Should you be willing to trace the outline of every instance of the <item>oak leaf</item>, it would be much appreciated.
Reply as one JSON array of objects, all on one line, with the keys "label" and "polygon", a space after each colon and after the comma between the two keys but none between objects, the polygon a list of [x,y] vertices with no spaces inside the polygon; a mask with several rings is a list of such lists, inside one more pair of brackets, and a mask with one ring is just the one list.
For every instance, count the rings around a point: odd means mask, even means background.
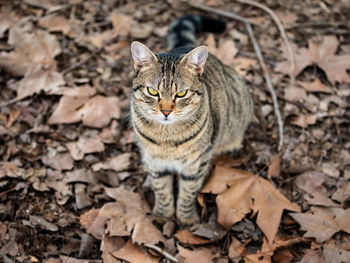
[{"label": "oak leaf", "polygon": [[49,119],[47,124],[52,124],[73,123],[77,122],[82,121],[84,125],[97,128],[101,128],[105,126],[109,123],[112,118],[118,119],[121,113],[119,105],[119,101],[118,97],[106,97],[99,95],[94,96],[92,99],[87,96],[80,97],[70,96],[64,95],[61,99],[56,109]]},{"label": "oak leaf", "polygon": [[160,260],[160,258],[151,255],[139,246],[135,244],[132,244],[131,240],[129,240],[125,246],[124,246],[120,249],[111,253],[116,258],[124,260],[128,262],[137,263],[158,263]]},{"label": "oak leaf", "polygon": [[300,207],[292,203],[286,198],[268,181],[257,175],[252,174],[248,172],[231,168],[216,166],[210,178],[202,190],[202,193],[209,193],[218,194],[216,201],[218,208],[218,223],[228,229],[245,217],[246,214],[253,211],[253,215],[258,214],[257,219],[257,224],[264,233],[271,245],[277,232],[283,210],[300,211]]},{"label": "oak leaf", "polygon": [[238,51],[233,40],[225,39],[220,38],[218,45],[218,47],[216,47],[215,39],[213,34],[209,34],[208,38],[206,39],[205,43],[208,47],[209,52],[210,52],[219,58],[224,64],[231,65],[234,61],[234,57],[237,55]]},{"label": "oak leaf", "polygon": [[[310,39],[308,42],[308,48],[299,48],[294,44],[292,44],[292,48],[294,52],[295,58],[295,69],[293,73],[295,77],[300,74],[304,69],[306,67],[311,65],[316,64],[323,69],[326,74],[328,79],[331,83],[335,84],[335,82],[350,82],[350,76],[347,72],[350,68],[350,54],[338,55],[335,54],[338,48],[339,43],[336,37],[331,35],[323,37],[322,41],[320,42],[315,39]],[[283,44],[282,48],[283,56],[288,60],[278,63],[275,70],[286,74],[290,74],[290,59],[286,48]]]},{"label": "oak leaf", "polygon": [[308,92],[317,92],[330,94],[333,93],[332,89],[326,85],[322,83],[319,79],[315,79],[314,81],[310,82],[299,82],[300,85]]},{"label": "oak leaf", "polygon": [[292,213],[291,216],[301,225],[301,229],[307,231],[304,235],[304,237],[311,237],[315,238],[318,243],[322,243],[330,238],[337,232],[342,230],[350,234],[350,226],[349,221],[350,213],[350,209],[346,209],[335,207],[328,207],[330,208],[322,207],[312,207],[308,213]]},{"label": "oak leaf", "polygon": [[205,239],[195,235],[190,232],[183,230],[178,230],[175,236],[180,242],[184,244],[199,245],[207,244],[213,241],[206,239]]},{"label": "oak leaf", "polygon": [[10,52],[0,52],[0,67],[3,68],[10,73],[16,76],[22,76],[35,66],[40,65],[46,68],[55,68],[56,64],[54,57],[61,53],[61,48],[55,36],[50,34],[46,31],[38,30],[31,33],[26,32],[16,27],[14,27],[10,30],[8,43],[15,48]]},{"label": "oak leaf", "polygon": [[199,263],[197,262],[206,263],[211,263],[212,261],[212,254],[210,249],[206,248],[196,248],[192,250],[188,249],[186,249],[183,247],[179,245],[177,247],[179,251],[179,253],[178,255],[184,258],[184,263]]}]

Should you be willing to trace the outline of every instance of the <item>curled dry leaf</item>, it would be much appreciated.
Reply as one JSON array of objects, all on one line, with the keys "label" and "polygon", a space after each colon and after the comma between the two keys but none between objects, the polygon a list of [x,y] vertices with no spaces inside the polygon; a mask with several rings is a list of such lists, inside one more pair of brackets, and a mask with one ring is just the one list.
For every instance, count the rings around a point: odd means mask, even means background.
[{"label": "curled dry leaf", "polygon": [[55,71],[51,68],[47,69],[43,69],[41,65],[35,66],[26,72],[24,78],[20,80],[18,84],[17,97],[18,99],[22,99],[26,97],[35,94],[39,94],[42,90],[47,94],[62,94],[62,87],[65,83],[62,74]]},{"label": "curled dry leaf", "polygon": [[206,263],[212,263],[213,257],[210,249],[206,248],[196,248],[192,250],[188,249],[186,249],[183,247],[179,245],[177,247],[179,251],[179,253],[178,255],[184,258],[184,263],[199,263],[197,262]]},{"label": "curled dry leaf", "polygon": [[132,162],[136,154],[132,153],[124,153],[122,154],[121,154],[111,158],[104,162],[97,163],[92,166],[93,171],[98,171],[102,169],[108,170],[109,169],[113,170],[117,172],[128,170],[133,167],[133,163]]},{"label": "curled dry leaf", "polygon": [[301,230],[307,231],[304,235],[304,237],[311,237],[315,238],[318,243],[322,243],[332,237],[332,235],[341,230],[350,233],[350,226],[349,221],[350,213],[350,209],[346,209],[334,207],[327,208],[325,207],[312,207],[308,213],[294,213],[290,215],[301,225]]},{"label": "curled dry leaf", "polygon": [[130,239],[125,246],[124,246],[120,249],[116,251],[111,253],[116,258],[124,260],[128,262],[139,263],[158,263],[160,260],[160,258],[151,255],[140,247],[140,246],[133,244],[132,243]]},{"label": "curled dry leaf", "polygon": [[10,30],[8,43],[14,47],[14,51],[8,52],[0,52],[0,67],[12,74],[16,76],[22,76],[34,67],[40,65],[47,69],[47,68],[51,68],[55,69],[56,63],[54,57],[61,53],[60,45],[54,36],[45,31],[38,30],[33,32],[34,33],[23,32],[18,27],[14,27]]},{"label": "curled dry leaf", "polygon": [[176,236],[177,239],[184,244],[199,245],[207,244],[213,241],[206,239],[205,239],[195,235],[185,230],[178,230],[175,236]]},{"label": "curled dry leaf", "polygon": [[134,229],[132,235],[132,241],[140,245],[142,244],[146,244],[155,245],[161,242],[165,245],[166,241],[161,232],[154,226],[149,218],[145,218],[142,220],[140,220],[135,224]]},{"label": "curled dry leaf", "polygon": [[326,85],[322,83],[319,79],[315,79],[314,81],[310,82],[299,82],[300,85],[308,92],[317,92],[330,94],[333,93],[332,89]]},{"label": "curled dry leaf", "polygon": [[113,27],[113,31],[114,31],[116,35],[127,36],[129,32],[132,20],[133,19],[129,16],[125,15],[117,10],[115,10],[111,12],[110,16],[112,23]]},{"label": "curled dry leaf", "polygon": [[302,128],[306,128],[310,125],[311,125],[315,124],[317,120],[317,116],[314,114],[310,114],[306,115],[302,114],[299,114],[292,122],[291,120],[291,124],[293,124]]},{"label": "curled dry leaf", "polygon": [[[294,180],[294,184],[299,188],[308,193],[309,195],[306,195],[303,197],[309,202],[307,203],[315,205],[332,206],[340,206],[328,198],[329,194],[323,184],[325,182],[326,178],[325,174],[321,172],[313,171],[309,171],[300,175]],[[310,195],[312,196],[310,199],[309,194]]]},{"label": "curled dry leaf", "polygon": [[281,165],[281,156],[282,155],[278,154],[274,156],[273,157],[269,166],[268,171],[268,176],[269,178],[274,177],[276,177],[280,175]]},{"label": "curled dry leaf", "polygon": [[238,51],[233,41],[234,40],[226,39],[227,40],[223,39],[220,38],[218,47],[216,47],[215,39],[213,34],[209,34],[208,38],[206,39],[205,43],[208,47],[209,52],[210,52],[216,56],[224,63],[228,65],[230,65],[234,62],[234,58],[238,52]]},{"label": "curled dry leaf", "polygon": [[104,145],[100,138],[98,137],[86,138],[80,137],[78,141],[74,142],[67,143],[66,145],[70,153],[74,160],[82,160],[85,154],[97,152],[103,152],[105,149]]},{"label": "curled dry leaf", "polygon": [[234,224],[240,221],[248,212],[253,211],[253,215],[258,214],[257,219],[257,224],[264,233],[271,245],[277,232],[283,210],[300,211],[300,207],[292,203],[286,198],[268,181],[258,176],[245,171],[224,167],[216,166],[210,178],[202,190],[202,193],[208,193],[219,194],[216,198],[216,203],[218,207],[218,223],[229,229]]},{"label": "curled dry leaf", "polygon": [[[334,84],[336,82],[350,82],[350,76],[347,72],[350,68],[350,54],[340,55],[335,55],[338,48],[339,43],[336,37],[337,36],[329,35],[328,36],[324,36],[321,42],[316,39],[310,39],[308,42],[308,48],[298,48],[294,43],[292,46],[295,56],[295,71],[292,73],[296,76],[300,74],[304,68],[315,63],[324,70],[327,76],[328,80]],[[288,53],[285,45],[282,45],[283,56],[289,60],[278,63],[275,70],[289,75],[290,69],[289,67],[290,63]]]},{"label": "curled dry leaf", "polygon": [[58,171],[65,170],[70,170],[72,169],[74,164],[74,160],[72,158],[69,153],[65,152],[67,153],[59,153],[57,154],[53,157],[46,156],[46,155],[41,158],[42,162],[46,165],[56,170],[60,170]]},{"label": "curled dry leaf", "polygon": [[67,34],[70,30],[70,24],[68,20],[63,16],[55,14],[50,14],[40,19],[38,24],[42,27],[46,28],[50,32],[62,32],[63,34]]},{"label": "curled dry leaf", "polygon": [[84,125],[97,128],[101,128],[105,126],[109,123],[112,118],[118,119],[120,116],[119,97],[106,97],[98,95],[92,98],[85,96],[80,97],[76,97],[64,95],[61,99],[56,109],[48,120],[48,124],[52,124],[73,123],[77,122],[82,121]]}]

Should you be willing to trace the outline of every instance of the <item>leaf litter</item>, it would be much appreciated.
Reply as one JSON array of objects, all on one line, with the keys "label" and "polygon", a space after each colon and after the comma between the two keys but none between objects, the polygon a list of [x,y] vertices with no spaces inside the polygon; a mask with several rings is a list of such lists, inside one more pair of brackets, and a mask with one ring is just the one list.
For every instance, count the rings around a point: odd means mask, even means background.
[{"label": "leaf litter", "polygon": [[[131,130],[126,121],[131,80],[131,73],[129,45],[133,39],[143,40],[155,52],[165,50],[168,24],[184,14],[180,3],[159,1],[140,2],[90,1],[70,1],[63,5],[47,0],[28,0],[20,4],[5,3],[0,10],[0,35],[1,103],[16,99],[16,103],[0,107],[0,253],[4,261],[33,262],[107,262],[167,262],[175,257],[180,262],[223,262],[243,260],[257,262],[289,262],[313,258],[319,262],[348,262],[349,228],[344,222],[349,210],[350,149],[347,111],[349,98],[348,37],[339,31],[348,28],[342,21],[347,19],[343,1],[314,5],[311,0],[306,1],[304,6],[267,3],[281,19],[288,32],[297,60],[295,75],[297,79],[295,86],[285,86],[289,79],[275,71],[289,74],[288,58],[275,47],[280,41],[264,13],[257,9],[245,9],[241,5],[231,6],[234,10],[260,22],[266,28],[254,27],[279,97],[285,123],[285,150],[281,153],[275,153],[277,130],[270,99],[262,88],[263,80],[243,25],[230,20],[227,31],[220,35],[199,36],[202,43],[206,42],[210,50],[246,78],[251,89],[256,107],[254,120],[246,135],[244,146],[239,152],[230,153],[229,157],[217,157],[212,175],[199,198],[202,208],[202,223],[189,229],[181,229],[173,218],[165,220],[153,216],[150,211],[153,201]],[[207,2],[224,11],[231,5],[220,0]],[[313,21],[326,21],[320,26],[308,25],[308,19],[312,16]],[[337,29],[331,26],[333,22],[340,25]]]}]

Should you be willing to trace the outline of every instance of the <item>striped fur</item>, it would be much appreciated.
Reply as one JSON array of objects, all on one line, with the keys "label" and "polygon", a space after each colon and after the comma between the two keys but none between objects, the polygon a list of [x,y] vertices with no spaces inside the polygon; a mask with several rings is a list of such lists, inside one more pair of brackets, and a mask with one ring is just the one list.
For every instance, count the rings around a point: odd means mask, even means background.
[{"label": "striped fur", "polygon": [[[194,50],[190,46],[194,37],[184,38],[177,42],[175,34],[172,38],[173,43],[183,43],[187,48],[177,48],[163,54],[155,54],[140,43],[132,43],[132,50],[136,75],[133,81],[131,97],[131,118],[138,145],[140,149],[145,167],[151,177],[155,198],[154,213],[168,217],[175,215],[182,224],[189,225],[198,222],[199,218],[196,208],[196,197],[208,172],[209,165],[212,155],[240,148],[244,133],[252,117],[253,111],[253,103],[249,92],[242,78],[231,68],[223,64],[214,56],[210,54],[205,63],[205,70],[201,66],[205,57],[205,48],[201,47]],[[179,189],[176,201],[176,210],[173,189],[173,180],[175,171],[179,176]],[[185,97],[176,97],[177,92],[188,89]],[[158,92],[159,96],[152,96],[149,92],[148,87]],[[167,117],[162,111],[172,111]],[[180,31],[178,35],[184,36]]]}]

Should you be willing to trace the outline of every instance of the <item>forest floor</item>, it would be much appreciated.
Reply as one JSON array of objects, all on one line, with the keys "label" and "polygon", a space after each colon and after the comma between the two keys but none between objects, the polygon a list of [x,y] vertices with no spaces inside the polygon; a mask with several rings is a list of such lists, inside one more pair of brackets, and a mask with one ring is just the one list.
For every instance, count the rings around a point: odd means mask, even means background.
[{"label": "forest floor", "polygon": [[[38,0],[8,1],[0,1],[0,262],[202,262],[350,262],[350,60],[350,4],[348,0],[263,1],[280,19],[289,39],[295,58],[295,68],[292,73],[286,45],[271,16],[260,8],[237,1],[213,0],[184,2],[179,0],[157,1]],[[141,163],[139,153],[127,118],[133,71],[130,53],[130,42],[137,39],[155,52],[166,52],[166,37],[169,23],[186,14],[206,14],[227,21],[227,30],[221,35],[203,34],[197,37],[213,53],[244,76],[253,95],[256,114],[246,134],[242,150],[214,158],[211,176],[199,196],[202,223],[183,230],[174,218],[161,222],[150,213],[153,202],[153,195]],[[253,22],[253,32],[260,46],[277,97],[284,126],[283,148],[278,151],[279,129],[272,101],[263,73],[244,23],[196,9],[192,4],[205,6],[237,14]]]}]

